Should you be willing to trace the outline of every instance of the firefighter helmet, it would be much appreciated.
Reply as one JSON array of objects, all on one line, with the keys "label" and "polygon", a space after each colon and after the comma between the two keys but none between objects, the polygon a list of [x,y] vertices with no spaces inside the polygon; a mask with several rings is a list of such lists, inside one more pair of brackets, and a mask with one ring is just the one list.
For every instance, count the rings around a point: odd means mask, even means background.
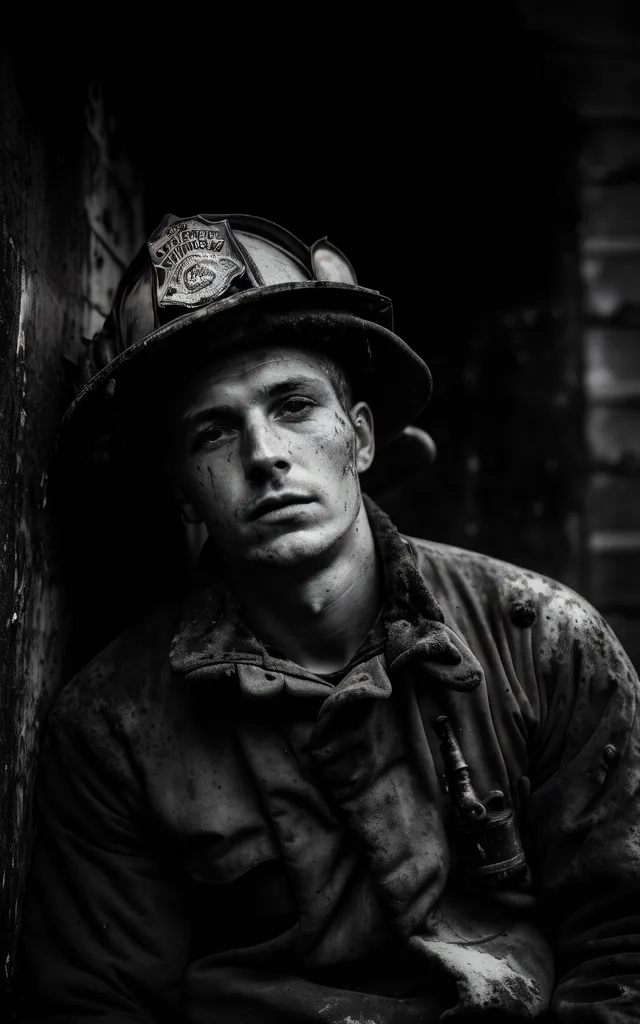
[{"label": "firefighter helmet", "polygon": [[85,435],[92,417],[100,419],[114,403],[108,399],[121,390],[119,383],[133,376],[138,382],[164,366],[170,375],[177,361],[188,361],[195,345],[223,350],[229,339],[248,338],[265,319],[277,325],[278,339],[304,348],[307,338],[330,339],[331,354],[358,378],[357,398],[369,401],[375,414],[377,440],[384,445],[398,435],[420,412],[431,394],[431,375],[424,361],[393,332],[392,303],[378,292],[358,285],[351,263],[325,238],[308,247],[285,229],[263,218],[237,214],[199,215],[182,218],[167,214],[123,275],[107,322],[88,347],[85,359],[80,368],[77,393],[63,419],[61,438],[74,435],[76,427]]}]

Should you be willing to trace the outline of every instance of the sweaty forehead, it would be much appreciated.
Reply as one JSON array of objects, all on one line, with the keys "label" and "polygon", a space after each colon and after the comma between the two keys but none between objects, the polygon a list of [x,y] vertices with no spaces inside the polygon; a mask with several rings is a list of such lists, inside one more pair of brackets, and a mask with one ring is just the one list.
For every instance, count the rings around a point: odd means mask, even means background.
[{"label": "sweaty forehead", "polygon": [[320,356],[305,350],[287,346],[270,346],[250,349],[230,356],[218,357],[205,364],[190,378],[187,390],[188,398],[192,401],[205,393],[209,396],[217,392],[260,390],[273,384],[285,382],[289,378],[307,377],[330,383],[330,379]]}]

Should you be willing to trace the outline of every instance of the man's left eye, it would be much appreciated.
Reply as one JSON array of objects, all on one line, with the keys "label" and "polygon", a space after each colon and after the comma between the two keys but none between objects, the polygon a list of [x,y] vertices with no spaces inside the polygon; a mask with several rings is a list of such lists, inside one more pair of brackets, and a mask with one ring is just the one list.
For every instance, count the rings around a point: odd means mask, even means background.
[{"label": "man's left eye", "polygon": [[315,404],[310,399],[299,397],[290,398],[283,402],[280,408],[280,415],[284,415],[288,418],[292,419],[297,417],[301,417],[311,409]]}]

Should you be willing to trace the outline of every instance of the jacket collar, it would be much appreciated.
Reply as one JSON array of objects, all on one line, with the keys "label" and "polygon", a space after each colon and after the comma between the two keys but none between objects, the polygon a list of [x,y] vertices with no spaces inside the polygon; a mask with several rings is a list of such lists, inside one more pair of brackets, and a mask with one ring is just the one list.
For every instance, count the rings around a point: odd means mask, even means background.
[{"label": "jacket collar", "polygon": [[[475,688],[483,677],[480,665],[466,645],[444,622],[443,613],[417,567],[417,559],[409,540],[401,536],[387,515],[366,495],[365,505],[383,570],[386,596],[384,618],[386,637],[383,656],[391,678],[418,667],[447,688],[469,691]],[[211,582],[212,566],[209,552],[204,552],[199,581],[184,606],[179,629],[172,641],[170,660],[173,670],[190,680],[219,679],[238,677],[242,689],[254,696],[269,697],[281,692],[287,679],[296,680],[295,693],[327,697],[334,689],[333,685],[301,666],[270,654],[243,621],[233,594],[222,580]],[[364,648],[357,660],[359,665],[371,660],[378,652]],[[350,678],[359,670],[355,664],[337,689],[344,691]]]}]

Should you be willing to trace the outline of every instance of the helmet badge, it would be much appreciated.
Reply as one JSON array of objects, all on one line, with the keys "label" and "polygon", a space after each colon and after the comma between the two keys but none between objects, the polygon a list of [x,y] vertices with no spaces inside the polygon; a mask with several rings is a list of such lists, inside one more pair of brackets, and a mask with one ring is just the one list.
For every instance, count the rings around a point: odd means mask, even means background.
[{"label": "helmet badge", "polygon": [[211,222],[201,218],[191,218],[167,223],[163,222],[149,240],[148,246],[155,273],[158,305],[163,306],[176,306],[197,307],[218,299],[225,293],[234,279],[244,274],[245,268],[234,245],[226,222]]}]

